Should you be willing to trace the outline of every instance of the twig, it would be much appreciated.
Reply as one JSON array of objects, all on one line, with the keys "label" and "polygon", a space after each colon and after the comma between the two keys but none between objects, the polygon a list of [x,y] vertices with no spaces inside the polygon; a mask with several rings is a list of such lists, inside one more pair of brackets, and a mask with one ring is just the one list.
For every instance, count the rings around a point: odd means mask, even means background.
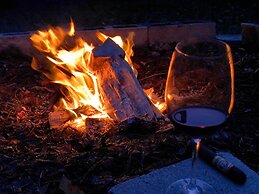
[{"label": "twig", "polygon": [[143,80],[149,79],[153,77],[164,75],[167,73],[165,72],[161,73],[159,73],[151,75],[147,77],[140,79],[140,81],[145,81]]}]

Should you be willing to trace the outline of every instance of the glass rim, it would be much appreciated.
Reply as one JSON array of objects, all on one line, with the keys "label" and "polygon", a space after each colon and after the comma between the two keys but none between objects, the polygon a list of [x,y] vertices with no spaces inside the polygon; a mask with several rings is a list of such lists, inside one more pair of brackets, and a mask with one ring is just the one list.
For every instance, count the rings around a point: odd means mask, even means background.
[{"label": "glass rim", "polygon": [[[212,39],[192,38],[194,39],[189,39],[183,40],[177,43],[175,47],[175,51],[180,54],[186,57],[197,59],[205,60],[208,59],[218,59],[224,57],[229,54],[231,54],[231,50],[229,45],[225,42],[220,40],[211,38]],[[203,43],[201,42],[215,43],[218,45],[222,46],[223,49],[224,47],[224,52],[219,52],[221,53],[214,56],[200,56],[193,54],[189,54],[183,51],[182,49],[184,45],[190,45],[194,43],[200,43],[198,42]]]}]

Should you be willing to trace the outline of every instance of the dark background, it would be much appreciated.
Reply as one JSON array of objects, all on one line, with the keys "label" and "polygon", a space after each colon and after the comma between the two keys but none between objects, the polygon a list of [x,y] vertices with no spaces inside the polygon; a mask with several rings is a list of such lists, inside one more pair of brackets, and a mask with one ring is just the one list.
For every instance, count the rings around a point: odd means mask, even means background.
[{"label": "dark background", "polygon": [[77,29],[82,29],[99,26],[141,23],[146,24],[158,22],[172,22],[186,20],[199,20],[203,19],[217,22],[217,33],[240,33],[240,22],[259,22],[258,12],[259,12],[259,0],[220,0],[216,1],[202,0],[198,0],[194,1],[190,0],[154,0],[150,1],[146,0],[129,0],[131,1],[115,0],[106,1],[100,0],[49,0],[2,0],[0,4],[0,33],[18,32],[36,30],[44,28],[48,25],[56,25],[67,26],[71,17],[75,22]]}]

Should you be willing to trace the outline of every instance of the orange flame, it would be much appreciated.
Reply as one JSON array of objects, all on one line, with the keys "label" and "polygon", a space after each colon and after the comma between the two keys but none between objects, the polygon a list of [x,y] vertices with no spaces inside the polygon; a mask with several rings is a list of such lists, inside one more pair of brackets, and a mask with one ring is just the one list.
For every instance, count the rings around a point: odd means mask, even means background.
[{"label": "orange flame", "polygon": [[[60,91],[65,95],[54,108],[57,109],[66,109],[73,113],[77,117],[78,115],[73,111],[83,106],[89,105],[99,112],[98,113],[90,116],[81,114],[84,118],[109,118],[103,107],[103,103],[99,91],[96,77],[89,67],[91,63],[93,46],[86,43],[83,39],[79,38],[75,41],[76,46],[70,50],[64,49],[65,45],[64,44],[66,36],[73,36],[75,31],[73,22],[71,20],[69,32],[66,32],[58,27],[49,29],[48,31],[39,31],[35,34],[31,36],[31,39],[35,48],[47,54],[46,58],[52,62],[47,72],[43,72],[45,76],[54,82],[65,86]],[[41,69],[34,58],[32,64],[32,68],[41,72]],[[79,122],[77,118],[76,122]]]},{"label": "orange flame", "polygon": [[[73,37],[75,33],[75,27],[73,21],[71,20],[70,25],[70,29],[66,31],[59,27],[51,27],[46,31],[38,31],[30,37],[36,49],[44,53],[47,60],[52,63],[47,63],[46,71],[42,70],[42,66],[37,63],[36,59],[33,58],[32,64],[32,68],[43,73],[44,75],[54,83],[57,83],[63,86],[60,90],[64,97],[55,105],[54,109],[59,110],[65,109],[68,110],[75,115],[75,123],[78,125],[84,124],[84,119],[89,118],[109,118],[109,116],[104,109],[104,103],[99,92],[98,80],[91,68],[93,55],[92,52],[94,46],[85,42],[82,38],[72,39],[74,40],[73,45],[76,45],[72,48],[67,43],[67,37]],[[132,67],[136,76],[137,72],[134,68],[131,58],[134,54],[132,48],[134,44],[133,41],[134,33],[130,33],[127,39],[123,40],[120,36],[110,37],[98,31],[97,36],[103,43],[109,37],[125,51],[125,59]],[[76,113],[75,110],[85,106],[92,107],[95,112],[95,114]]]},{"label": "orange flame", "polygon": [[75,32],[75,28],[73,20],[71,18],[70,23],[70,29],[68,33],[69,36],[74,36]]},{"label": "orange flame", "polygon": [[151,89],[144,90],[145,93],[150,100],[154,105],[155,106],[162,112],[166,110],[166,103],[161,101],[158,97],[154,92],[154,88],[149,88]]}]

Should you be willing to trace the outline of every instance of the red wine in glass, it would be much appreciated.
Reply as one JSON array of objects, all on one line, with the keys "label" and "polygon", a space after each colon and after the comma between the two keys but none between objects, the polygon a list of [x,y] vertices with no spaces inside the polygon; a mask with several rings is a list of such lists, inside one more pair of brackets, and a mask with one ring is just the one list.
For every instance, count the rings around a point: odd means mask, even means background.
[{"label": "red wine in glass", "polygon": [[[188,133],[190,133],[196,143],[196,148],[193,153],[192,170],[196,165],[198,147],[201,137],[205,134],[211,134],[216,129],[225,124],[233,108],[234,102],[234,71],[232,55],[230,47],[224,42],[213,39],[197,38],[199,39],[191,39],[179,42],[176,46],[172,56],[168,73],[165,92],[165,98],[167,106],[167,114],[176,127]],[[168,194],[172,193],[175,194],[180,193],[184,194],[213,193],[217,193],[213,187],[204,181],[196,179],[194,175],[189,178],[180,179],[169,186],[166,193]]]}]

